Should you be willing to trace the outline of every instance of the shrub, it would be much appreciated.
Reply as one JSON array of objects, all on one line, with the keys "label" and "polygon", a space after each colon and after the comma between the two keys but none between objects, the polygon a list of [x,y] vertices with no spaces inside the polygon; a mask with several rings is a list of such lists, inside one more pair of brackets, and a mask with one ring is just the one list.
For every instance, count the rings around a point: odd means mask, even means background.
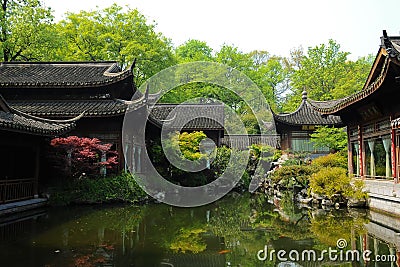
[{"label": "shrub", "polygon": [[276,149],[268,145],[254,144],[253,143],[250,147],[250,151],[251,157],[255,160],[263,162],[272,162],[278,160],[282,155],[282,151],[278,149]]},{"label": "shrub", "polygon": [[302,165],[306,164],[306,159],[309,158],[309,153],[307,152],[291,152],[287,154],[289,155],[288,159],[281,165],[283,166]]},{"label": "shrub", "polygon": [[367,194],[364,190],[365,186],[365,182],[362,180],[358,179],[354,179],[351,184],[352,185],[351,190],[347,191],[344,195],[348,198],[352,198],[356,200],[359,200],[366,199],[368,195]]},{"label": "shrub", "polygon": [[[195,131],[190,133],[186,132],[181,133],[177,132],[170,134],[168,138],[162,141],[164,146],[161,145],[161,141],[157,140],[149,147],[151,159],[159,173],[166,179],[173,183],[182,185],[183,186],[198,186],[206,184],[209,182],[210,170],[205,170],[198,172],[187,172],[183,170],[193,166],[200,167],[206,167],[208,155],[201,151],[200,146],[201,141],[207,137],[205,133],[201,131]],[[170,164],[171,160],[174,164]],[[169,157],[166,157],[167,152]]]},{"label": "shrub", "polygon": [[290,166],[283,166],[277,169],[273,172],[271,176],[271,180],[276,183],[278,183],[284,186],[288,186],[291,185],[294,181],[299,184],[303,186],[305,186],[308,184],[308,180],[312,174],[315,171],[313,167],[309,165],[292,165]]},{"label": "shrub", "polygon": [[216,155],[214,159],[211,164],[211,169],[215,177],[219,177],[224,171],[228,165],[230,157],[231,157],[232,150],[226,146],[222,146],[217,148]]},{"label": "shrub", "polygon": [[336,167],[347,168],[347,155],[341,152],[337,152],[337,153],[330,154],[316,158],[312,161],[311,165],[317,167],[317,168],[332,167]]},{"label": "shrub", "polygon": [[136,182],[135,178],[129,173],[123,173],[119,175],[107,178],[93,179],[85,179],[78,182],[78,189],[80,192],[80,200],[90,202],[116,202],[114,201],[123,202],[135,202],[146,195],[144,192],[139,186]]},{"label": "shrub", "polygon": [[139,201],[145,197],[146,193],[141,189],[132,174],[127,173],[123,173],[119,175],[111,177],[103,177],[96,179],[88,179],[76,180],[60,190],[55,192],[50,195],[50,203],[54,205],[66,205],[74,202],[91,203],[116,202],[131,202],[131,203]]},{"label": "shrub", "polygon": [[[234,149],[229,148],[225,146],[217,147],[216,155],[211,165],[211,170],[213,175],[214,175],[213,179],[220,177],[226,170],[229,164],[230,158],[233,157],[233,162],[235,163],[239,162],[241,163],[230,167],[229,175],[233,177],[237,177],[237,176],[241,170],[240,165],[245,163],[240,159],[246,151],[241,151]],[[250,159],[246,169],[244,173],[242,174],[241,179],[236,186],[236,188],[240,188],[245,189],[249,187],[251,179],[251,175],[254,171],[254,167],[253,160]]]},{"label": "shrub", "polygon": [[309,184],[311,192],[328,197],[330,200],[336,195],[344,196],[348,195],[352,188],[350,183],[351,181],[350,177],[348,177],[346,169],[339,167],[326,167],[311,175],[310,182]]},{"label": "shrub", "polygon": [[207,156],[201,152],[199,146],[201,141],[207,137],[205,133],[201,131],[195,131],[190,133],[186,132],[181,133],[177,132],[171,135],[169,140],[164,140],[166,148],[171,149],[172,152],[176,151],[180,151],[182,153],[182,157],[189,160],[194,161]]}]

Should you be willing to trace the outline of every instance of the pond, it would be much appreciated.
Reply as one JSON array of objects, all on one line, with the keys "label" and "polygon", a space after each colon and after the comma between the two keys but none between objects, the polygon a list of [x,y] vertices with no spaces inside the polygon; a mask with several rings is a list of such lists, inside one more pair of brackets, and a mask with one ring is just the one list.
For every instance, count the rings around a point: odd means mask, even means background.
[{"label": "pond", "polygon": [[[391,257],[396,255],[396,250],[392,244],[371,234],[369,216],[365,210],[334,210],[311,209],[294,205],[290,194],[284,194],[280,199],[257,195],[241,195],[233,193],[212,204],[196,208],[179,208],[161,204],[150,204],[142,206],[118,205],[60,207],[43,210],[11,222],[3,221],[0,225],[0,266],[84,267],[107,266],[167,267],[198,266],[319,266],[397,266]],[[384,256],[386,261],[372,262],[372,254]],[[366,251],[372,251],[369,262],[361,254]],[[360,253],[358,260],[355,252]],[[400,229],[389,229],[396,232]]]}]

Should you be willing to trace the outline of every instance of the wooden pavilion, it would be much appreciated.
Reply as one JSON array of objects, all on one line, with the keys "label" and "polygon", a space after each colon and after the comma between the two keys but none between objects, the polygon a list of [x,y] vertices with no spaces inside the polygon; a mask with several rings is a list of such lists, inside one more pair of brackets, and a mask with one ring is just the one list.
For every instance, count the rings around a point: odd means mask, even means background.
[{"label": "wooden pavilion", "polygon": [[400,37],[389,37],[385,30],[381,39],[381,44],[369,74],[362,90],[345,98],[337,100],[314,103],[314,108],[323,114],[340,116],[342,120],[348,128],[348,161],[349,172],[359,177],[394,179],[398,182],[400,161],[400,106],[398,102],[400,95]]},{"label": "wooden pavilion", "polygon": [[307,98],[307,93],[305,90],[302,94],[302,102],[296,111],[286,114],[277,114],[272,111],[277,133],[280,138],[280,145],[282,150],[288,150],[292,152],[304,152],[309,153],[313,156],[329,153],[329,148],[317,148],[310,141],[310,136],[315,130],[317,126],[344,127],[340,117],[332,115],[326,115],[322,114],[313,108],[314,101]]}]

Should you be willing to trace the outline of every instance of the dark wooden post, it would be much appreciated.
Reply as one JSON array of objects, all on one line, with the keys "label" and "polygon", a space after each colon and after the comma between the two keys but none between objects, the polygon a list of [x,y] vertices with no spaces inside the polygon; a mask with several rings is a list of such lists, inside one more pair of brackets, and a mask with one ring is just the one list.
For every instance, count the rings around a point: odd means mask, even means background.
[{"label": "dark wooden post", "polygon": [[38,198],[39,197],[38,190],[38,185],[40,166],[40,147],[39,143],[36,147],[35,152],[35,168],[34,172],[33,189],[33,194],[34,198]]},{"label": "dark wooden post", "polygon": [[365,178],[364,171],[364,162],[365,154],[363,142],[363,137],[362,133],[363,127],[360,125],[358,125],[358,134],[359,150],[359,154],[360,156],[358,165],[359,163],[360,167],[360,175],[363,179]]},{"label": "dark wooden post", "polygon": [[396,145],[396,131],[395,129],[391,129],[391,155],[392,171],[392,175],[394,179],[394,182],[397,183],[399,182],[397,171],[397,164],[398,158],[397,160]]},{"label": "dark wooden post", "polygon": [[348,171],[349,175],[354,174],[354,168],[352,158],[353,160],[353,154],[352,147],[350,139],[351,135],[350,134],[350,127],[347,127],[347,135],[348,157]]}]

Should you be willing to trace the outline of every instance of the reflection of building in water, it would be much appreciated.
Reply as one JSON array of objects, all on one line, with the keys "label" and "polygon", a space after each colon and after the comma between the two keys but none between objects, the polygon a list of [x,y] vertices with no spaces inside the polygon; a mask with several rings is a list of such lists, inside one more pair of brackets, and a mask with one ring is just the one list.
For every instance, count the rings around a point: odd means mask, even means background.
[{"label": "reflection of building in water", "polygon": [[207,251],[196,254],[189,253],[185,254],[179,253],[181,254],[173,254],[166,257],[161,263],[160,267],[168,267],[166,266],[181,267],[189,266],[192,267],[223,267],[227,266],[225,256],[219,254],[214,251]]},{"label": "reflection of building in water", "polygon": [[[369,211],[370,222],[364,226],[369,234],[364,236],[361,238],[365,248],[367,248],[373,252],[373,255],[379,255],[384,257],[389,260],[387,262],[392,258],[396,257],[396,262],[392,262],[391,266],[400,266],[400,217],[393,217],[386,214],[380,213],[373,211]],[[375,266],[379,266],[377,262],[375,262]]]}]

